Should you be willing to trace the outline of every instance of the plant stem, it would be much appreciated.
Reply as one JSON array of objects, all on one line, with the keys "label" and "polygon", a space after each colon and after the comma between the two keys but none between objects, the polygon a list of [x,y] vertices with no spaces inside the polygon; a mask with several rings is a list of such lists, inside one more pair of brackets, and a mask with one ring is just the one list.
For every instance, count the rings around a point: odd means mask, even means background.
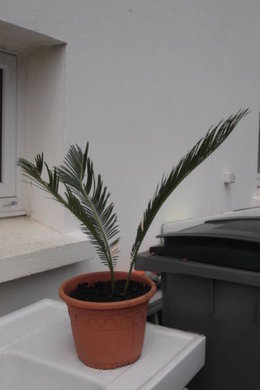
[{"label": "plant stem", "polygon": [[124,289],[123,293],[124,297],[128,289],[129,285],[132,272],[134,264],[135,264],[135,259],[136,258],[132,259],[130,265],[127,278]]}]

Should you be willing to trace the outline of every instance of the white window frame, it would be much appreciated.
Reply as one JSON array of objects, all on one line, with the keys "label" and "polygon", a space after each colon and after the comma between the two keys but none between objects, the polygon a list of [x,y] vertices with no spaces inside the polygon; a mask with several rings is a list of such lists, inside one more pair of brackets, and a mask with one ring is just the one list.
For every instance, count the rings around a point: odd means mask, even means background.
[{"label": "white window frame", "polygon": [[0,68],[3,69],[2,107],[2,159],[1,163],[2,169],[2,176],[0,184],[0,208],[6,205],[10,202],[10,198],[16,198],[16,161],[17,119],[17,56],[0,51]]}]

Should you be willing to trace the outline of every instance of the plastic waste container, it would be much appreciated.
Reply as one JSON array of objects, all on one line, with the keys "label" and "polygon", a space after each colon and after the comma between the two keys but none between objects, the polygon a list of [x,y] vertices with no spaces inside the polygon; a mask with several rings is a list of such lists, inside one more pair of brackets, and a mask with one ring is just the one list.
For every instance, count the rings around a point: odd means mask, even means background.
[{"label": "plastic waste container", "polygon": [[163,309],[163,325],[206,335],[206,365],[188,385],[189,390],[260,390],[260,218],[250,218],[242,217],[212,220],[188,229],[177,232],[162,235],[164,244],[149,248],[150,252],[140,254],[137,259],[136,268],[150,271],[161,272],[162,303]]}]

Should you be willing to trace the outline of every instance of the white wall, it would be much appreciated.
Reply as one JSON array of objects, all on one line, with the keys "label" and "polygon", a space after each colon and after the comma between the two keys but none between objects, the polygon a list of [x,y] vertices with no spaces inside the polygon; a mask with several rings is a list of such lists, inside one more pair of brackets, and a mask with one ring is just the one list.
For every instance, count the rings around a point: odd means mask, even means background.
[{"label": "white wall", "polygon": [[[65,49],[62,45],[38,50],[34,50],[23,56],[23,66],[26,76],[26,84],[25,95],[26,102],[25,109],[25,121],[24,130],[26,142],[25,143],[24,152],[28,159],[34,160],[36,153],[44,152],[44,157],[50,167],[58,164],[62,161],[64,154],[65,123],[64,119],[65,93]],[[58,203],[50,200],[46,193],[28,185],[27,188],[27,198],[29,201],[29,211],[35,219],[52,226],[58,229],[62,229],[64,222],[64,211]]]},{"label": "white wall", "polygon": [[[98,0],[57,1],[53,0],[14,0],[0,3],[0,16],[2,20],[49,36],[66,43],[66,53],[60,66],[65,71],[64,90],[60,88],[60,99],[64,99],[64,117],[59,119],[59,126],[64,126],[64,149],[76,142],[82,145],[88,140],[97,171],[101,172],[113,195],[121,228],[121,266],[125,267],[138,223],[143,211],[163,172],[168,171],[191,146],[205,133],[209,126],[242,107],[250,107],[252,111],[222,148],[184,182],[163,208],[153,225],[144,244],[144,249],[153,243],[162,223],[170,220],[218,212],[250,205],[255,191],[258,117],[260,91],[259,84],[260,54],[259,25],[260,3],[253,0],[198,0],[194,1],[162,0]],[[227,170],[234,171],[238,180],[228,188],[223,185],[223,172]],[[27,133],[33,134],[34,120],[29,118]],[[40,147],[44,141],[44,129],[41,125]],[[66,229],[72,227],[72,220],[66,217]],[[48,142],[52,142],[49,130],[45,134]]]},{"label": "white wall", "polygon": [[0,284],[0,316],[4,315],[45,298],[58,300],[58,288],[65,280],[74,276],[85,272],[85,264],[83,262],[36,274],[26,277],[3,283]]}]

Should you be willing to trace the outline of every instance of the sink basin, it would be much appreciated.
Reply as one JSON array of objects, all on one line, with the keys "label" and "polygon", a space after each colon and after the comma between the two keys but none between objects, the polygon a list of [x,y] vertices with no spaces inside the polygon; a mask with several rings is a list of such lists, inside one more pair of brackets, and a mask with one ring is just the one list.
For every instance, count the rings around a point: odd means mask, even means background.
[{"label": "sink basin", "polygon": [[104,388],[95,382],[89,377],[82,377],[78,375],[76,376],[72,373],[58,366],[51,365],[43,361],[36,361],[22,355],[10,353],[3,353],[0,357],[0,366],[1,388],[5,390],[16,390],[20,389],[33,390],[33,389],[42,390],[52,389],[59,390],[70,390],[74,389],[81,390],[101,390]]},{"label": "sink basin", "polygon": [[66,307],[61,303],[49,300],[44,300],[6,316],[0,319],[0,367],[1,389],[8,390],[70,390],[74,389],[81,390],[141,390],[182,390],[185,386],[204,364],[205,350],[205,337],[162,327],[155,325],[147,324],[145,340],[142,356],[136,363],[113,370],[98,370],[87,367],[80,362],[76,355],[72,338],[69,320]]}]

